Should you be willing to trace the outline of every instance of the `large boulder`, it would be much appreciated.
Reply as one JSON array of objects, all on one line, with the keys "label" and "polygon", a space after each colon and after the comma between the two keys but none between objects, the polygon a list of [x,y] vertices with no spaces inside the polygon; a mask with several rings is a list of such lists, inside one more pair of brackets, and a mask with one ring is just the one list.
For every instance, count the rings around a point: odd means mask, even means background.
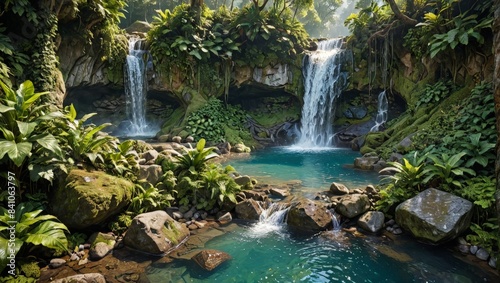
[{"label": "large boulder", "polygon": [[336,212],[347,218],[352,218],[362,214],[366,212],[371,207],[370,201],[367,195],[361,194],[350,194],[352,195],[347,195],[342,198],[336,208]]},{"label": "large boulder", "polygon": [[153,185],[156,185],[161,177],[163,173],[162,168],[160,165],[140,165],[139,174],[139,180],[145,180]]},{"label": "large boulder", "polygon": [[222,263],[232,258],[231,257],[230,255],[224,252],[216,250],[203,250],[199,252],[199,253],[192,257],[192,260],[196,262],[199,266],[208,271],[210,271],[214,269]]},{"label": "large boulder", "polygon": [[124,244],[129,247],[146,253],[161,256],[166,254],[173,250],[176,246],[182,242],[188,237],[190,233],[188,228],[173,219],[164,211],[160,210],[138,215],[134,218],[123,239]]},{"label": "large boulder", "polygon": [[416,196],[404,202],[397,206],[395,214],[396,221],[402,228],[410,233],[421,241],[433,244],[440,244],[451,240],[455,238],[465,231],[470,225],[473,204],[469,201],[446,192],[431,188],[420,193]]},{"label": "large boulder", "polygon": [[326,230],[332,226],[332,218],[323,203],[310,200],[306,199],[301,199],[300,201],[292,206],[289,211],[287,219],[287,222],[290,228],[301,231],[308,232],[317,232]]},{"label": "large boulder", "polygon": [[101,224],[116,214],[120,212],[130,203],[135,185],[131,182],[123,178],[112,176],[100,171],[94,171],[90,172],[83,170],[75,169],[70,171],[67,177],[55,191],[51,200],[51,213],[55,215],[61,221],[70,228],[79,229],[84,229],[92,226]]}]

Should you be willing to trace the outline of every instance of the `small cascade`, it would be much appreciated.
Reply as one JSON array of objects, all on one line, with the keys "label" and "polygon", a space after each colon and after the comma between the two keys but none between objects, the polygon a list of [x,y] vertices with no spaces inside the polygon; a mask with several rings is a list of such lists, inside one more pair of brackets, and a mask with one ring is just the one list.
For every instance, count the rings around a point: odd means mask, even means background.
[{"label": "small cascade", "polygon": [[142,42],[139,37],[131,37],[129,40],[129,53],[126,59],[126,64],[124,72],[127,116],[130,122],[127,127],[126,136],[142,136],[155,135],[154,131],[150,128],[146,120],[146,107],[147,79],[145,73],[145,63],[143,59],[146,51],[141,49]]},{"label": "small cascade", "polygon": [[378,110],[377,115],[375,120],[375,124],[370,130],[370,132],[374,132],[379,131],[382,125],[387,121],[388,117],[388,100],[386,95],[386,91],[384,89],[378,96]]},{"label": "small cascade", "polygon": [[341,231],[341,226],[339,221],[335,212],[331,212],[330,210],[326,210],[327,214],[331,215],[332,220],[332,224],[333,228],[332,231],[335,232]]},{"label": "small cascade", "polygon": [[336,101],[340,94],[347,84],[347,73],[342,71],[342,66],[347,60],[347,56],[349,53],[342,49],[343,41],[342,37],[319,42],[317,51],[311,53],[304,58],[303,68],[305,93],[301,121],[301,135],[297,145],[304,148],[329,147],[334,145],[334,133],[333,124],[335,116],[336,105]]},{"label": "small cascade", "polygon": [[256,238],[268,235],[270,233],[275,233],[280,232],[285,225],[286,216],[289,210],[289,204],[275,202],[270,205],[267,209],[263,210],[259,218],[259,222],[252,226],[250,230],[250,236]]}]

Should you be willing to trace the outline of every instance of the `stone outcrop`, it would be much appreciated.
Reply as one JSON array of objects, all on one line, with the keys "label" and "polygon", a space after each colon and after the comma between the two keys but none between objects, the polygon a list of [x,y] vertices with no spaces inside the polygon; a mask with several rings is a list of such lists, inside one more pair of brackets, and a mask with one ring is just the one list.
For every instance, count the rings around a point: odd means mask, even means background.
[{"label": "stone outcrop", "polygon": [[167,254],[186,239],[190,233],[188,228],[173,219],[163,210],[156,211],[140,214],[134,218],[123,239],[125,245],[136,250],[149,254],[161,256]]},{"label": "stone outcrop", "polygon": [[134,189],[134,184],[131,182],[122,178],[109,175],[104,172],[98,171],[88,172],[84,170],[75,169],[70,171],[66,179],[62,181],[62,185],[57,188],[51,199],[51,213],[55,215],[58,219],[70,228],[79,229],[84,229],[104,222],[114,215],[120,212],[130,203]]},{"label": "stone outcrop", "polygon": [[192,257],[192,260],[196,262],[199,266],[208,271],[212,271],[214,269],[222,263],[232,258],[231,257],[230,255],[224,252],[216,250],[210,249],[208,250],[203,250],[199,252],[199,253]]},{"label": "stone outcrop", "polygon": [[336,207],[336,212],[347,218],[352,218],[362,214],[366,212],[370,207],[370,201],[368,196],[363,194],[353,194],[345,196],[341,199]]},{"label": "stone outcrop", "polygon": [[332,183],[330,186],[330,190],[329,190],[332,194],[337,195],[342,195],[349,194],[349,189],[344,185],[339,183],[333,182]]},{"label": "stone outcrop", "polygon": [[301,199],[300,201],[292,206],[289,211],[287,219],[287,223],[290,228],[306,232],[317,232],[327,230],[332,224],[332,219],[326,208],[323,203],[309,200],[307,199]]},{"label": "stone outcrop", "polygon": [[470,201],[436,189],[430,188],[420,193],[416,196],[402,203],[396,208],[395,217],[397,223],[404,229],[420,240],[428,243],[437,244],[446,242],[455,238],[465,231],[470,225],[472,214],[472,204]]}]

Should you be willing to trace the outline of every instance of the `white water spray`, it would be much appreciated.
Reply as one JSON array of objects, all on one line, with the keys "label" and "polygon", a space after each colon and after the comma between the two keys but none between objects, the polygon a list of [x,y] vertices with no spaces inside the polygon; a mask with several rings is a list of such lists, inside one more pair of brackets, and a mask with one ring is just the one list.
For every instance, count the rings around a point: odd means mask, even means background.
[{"label": "white water spray", "polygon": [[146,105],[147,83],[145,72],[145,63],[143,58],[145,51],[141,49],[141,39],[138,37],[131,37],[129,40],[129,53],[126,59],[125,75],[124,73],[125,83],[126,105],[127,114],[130,124],[126,133],[127,136],[139,136],[154,135],[148,125],[146,118]]},{"label": "white water spray", "polygon": [[258,238],[263,237],[271,233],[276,233],[281,231],[286,224],[285,223],[286,217],[289,210],[289,205],[284,203],[276,203],[271,204],[267,209],[263,210],[259,218],[259,222],[250,228],[250,231],[249,235],[254,238]]},{"label": "white water spray", "polygon": [[304,148],[327,147],[334,145],[334,135],[333,124],[335,116],[336,105],[336,101],[347,82],[347,74],[341,71],[342,64],[346,61],[345,51],[342,48],[343,40],[340,38],[321,41],[318,45],[318,50],[309,54],[304,59],[303,68],[305,93],[301,121],[301,135],[297,145]]}]

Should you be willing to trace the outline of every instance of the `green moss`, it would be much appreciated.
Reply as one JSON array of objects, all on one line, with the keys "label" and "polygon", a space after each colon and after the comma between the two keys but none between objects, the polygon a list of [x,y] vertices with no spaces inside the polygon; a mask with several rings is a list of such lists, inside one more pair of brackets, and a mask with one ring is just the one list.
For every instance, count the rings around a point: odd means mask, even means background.
[{"label": "green moss", "polygon": [[23,274],[27,277],[34,278],[39,278],[41,274],[40,269],[37,262],[31,261],[32,262],[25,263],[21,263],[21,270]]}]

